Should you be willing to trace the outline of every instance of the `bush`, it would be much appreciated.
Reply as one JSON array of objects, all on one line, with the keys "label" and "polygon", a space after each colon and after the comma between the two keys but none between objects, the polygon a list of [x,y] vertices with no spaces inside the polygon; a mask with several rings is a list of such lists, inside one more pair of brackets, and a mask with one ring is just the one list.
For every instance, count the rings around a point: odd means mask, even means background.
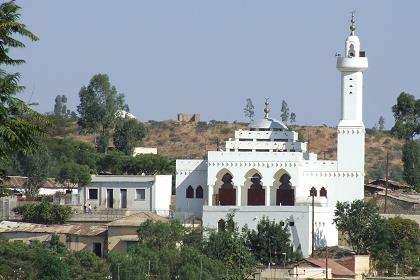
[{"label": "bush", "polygon": [[67,206],[52,204],[46,201],[44,201],[39,204],[30,204],[17,207],[13,209],[14,212],[22,216],[22,221],[26,222],[42,224],[63,224],[71,217],[72,213],[72,209]]},{"label": "bush", "polygon": [[223,128],[222,130],[221,128],[221,133],[224,134],[228,134],[232,131],[231,130],[230,128]]}]

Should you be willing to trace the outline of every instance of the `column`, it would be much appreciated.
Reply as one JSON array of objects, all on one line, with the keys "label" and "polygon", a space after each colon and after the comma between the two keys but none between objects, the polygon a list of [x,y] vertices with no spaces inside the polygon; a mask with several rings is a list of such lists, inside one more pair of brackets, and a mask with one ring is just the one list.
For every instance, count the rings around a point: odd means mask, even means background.
[{"label": "column", "polygon": [[237,187],[236,185],[236,206],[241,206],[241,198],[242,186],[238,185]]},{"label": "column", "polygon": [[270,206],[270,202],[271,202],[270,200],[271,190],[270,186],[266,186],[265,189],[265,206]]},{"label": "column", "polygon": [[208,199],[207,197],[208,202],[207,204],[208,206],[212,206],[213,198],[213,192],[214,186],[212,185],[208,185]]}]

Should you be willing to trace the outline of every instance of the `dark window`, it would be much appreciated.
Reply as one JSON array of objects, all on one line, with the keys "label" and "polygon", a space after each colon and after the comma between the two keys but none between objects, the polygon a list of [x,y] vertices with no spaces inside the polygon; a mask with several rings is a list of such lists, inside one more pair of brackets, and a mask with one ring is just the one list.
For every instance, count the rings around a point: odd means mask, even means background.
[{"label": "dark window", "polygon": [[352,94],[351,90],[349,93],[350,94]]},{"label": "dark window", "polygon": [[289,226],[294,226],[294,222],[292,221],[290,221],[289,224]]},{"label": "dark window", "polygon": [[136,247],[139,243],[138,241],[126,241],[126,245],[127,251],[129,251]]},{"label": "dark window", "polygon": [[194,198],[194,190],[191,185],[187,187],[186,192],[186,198]]},{"label": "dark window", "polygon": [[280,221],[280,226],[284,226],[285,223],[282,221]]},{"label": "dark window", "polygon": [[145,189],[136,189],[136,200],[145,200]]},{"label": "dark window", "polygon": [[318,196],[317,191],[313,186],[309,191],[309,196],[314,196],[314,197]]},{"label": "dark window", "polygon": [[95,243],[97,242],[93,243],[93,245],[92,252],[98,256],[98,257],[102,257],[102,244],[100,243]]},{"label": "dark window", "polygon": [[203,197],[203,188],[199,185],[196,190],[196,198],[198,198],[202,199]]},{"label": "dark window", "polygon": [[242,152],[252,152],[252,149],[240,149],[237,151]]},{"label": "dark window", "polygon": [[96,200],[98,199],[98,189],[89,189],[89,198],[87,199]]},{"label": "dark window", "polygon": [[326,191],[325,187],[322,187],[320,191],[320,196],[323,197],[327,197],[327,189]]},{"label": "dark window", "polygon": [[221,218],[218,222],[218,231],[225,231],[226,225],[225,221],[222,219]]}]

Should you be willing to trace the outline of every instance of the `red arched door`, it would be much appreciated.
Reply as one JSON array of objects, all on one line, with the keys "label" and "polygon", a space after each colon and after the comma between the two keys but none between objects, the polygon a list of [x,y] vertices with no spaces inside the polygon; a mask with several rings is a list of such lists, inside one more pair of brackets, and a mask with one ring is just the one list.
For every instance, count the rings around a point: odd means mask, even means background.
[{"label": "red arched door", "polygon": [[276,205],[289,206],[294,206],[295,204],[295,197],[294,190],[291,185],[290,180],[291,179],[289,175],[285,174],[280,178],[280,180],[281,184],[277,190],[276,195]]},{"label": "red arched door", "polygon": [[219,204],[222,205],[236,205],[236,191],[233,187],[232,181],[232,177],[231,175],[227,173],[222,177],[223,184],[219,190]]},{"label": "red arched door", "polygon": [[265,191],[262,186],[261,183],[261,176],[257,173],[252,176],[251,180],[252,184],[250,188],[248,190],[248,205],[254,206],[261,205],[265,205]]}]

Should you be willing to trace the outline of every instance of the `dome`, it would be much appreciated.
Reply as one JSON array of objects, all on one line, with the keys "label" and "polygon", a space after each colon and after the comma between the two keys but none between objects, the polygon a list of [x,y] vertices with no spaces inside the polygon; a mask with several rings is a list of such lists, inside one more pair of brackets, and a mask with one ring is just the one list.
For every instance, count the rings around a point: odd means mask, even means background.
[{"label": "dome", "polygon": [[267,117],[259,120],[254,121],[249,124],[249,128],[252,129],[265,129],[284,130],[288,130],[288,129],[281,121]]}]

